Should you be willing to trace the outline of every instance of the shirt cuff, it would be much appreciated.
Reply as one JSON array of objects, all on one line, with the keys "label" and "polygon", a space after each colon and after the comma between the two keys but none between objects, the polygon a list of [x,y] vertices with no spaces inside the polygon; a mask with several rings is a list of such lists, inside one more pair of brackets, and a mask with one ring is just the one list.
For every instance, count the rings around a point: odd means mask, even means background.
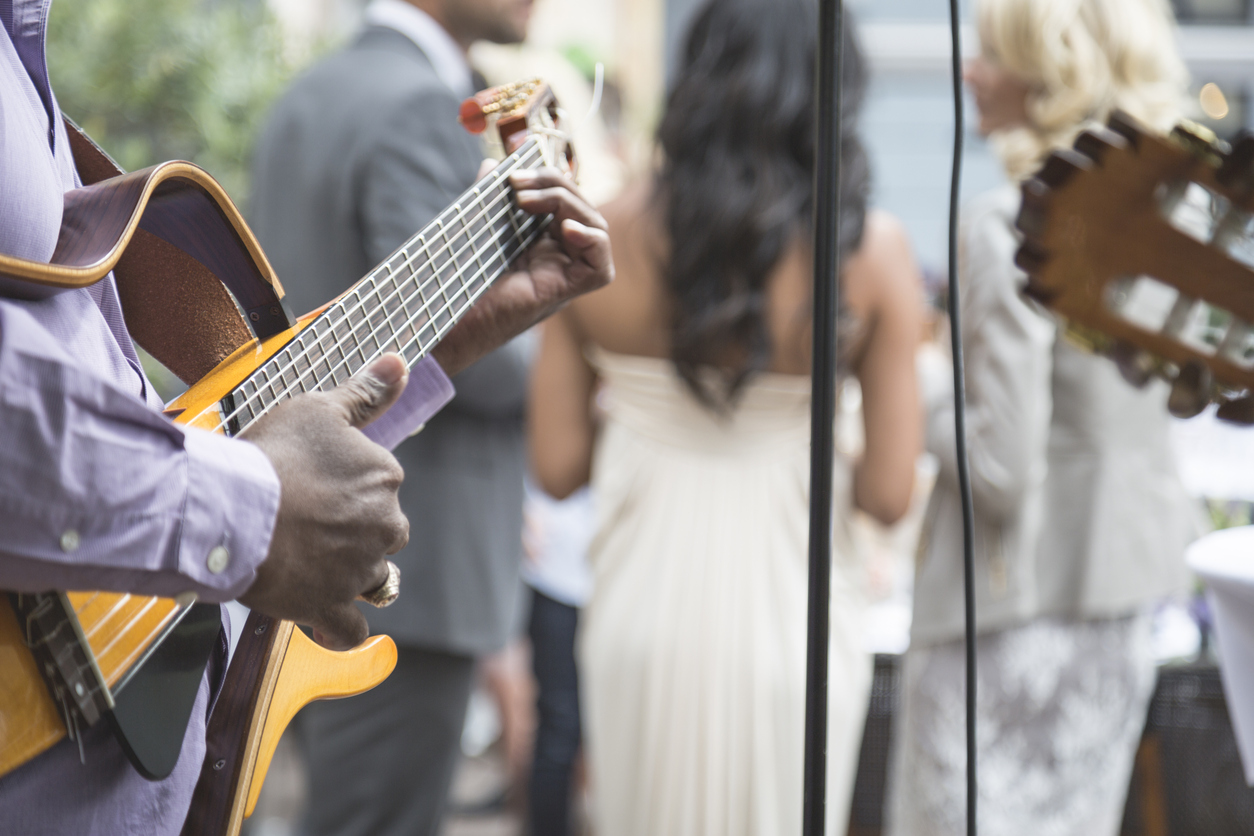
[{"label": "shirt cuff", "polygon": [[453,385],[437,361],[430,356],[426,356],[416,364],[410,372],[406,388],[396,403],[381,416],[362,430],[366,436],[388,450],[392,450],[403,440],[416,432],[452,399],[455,391]]},{"label": "shirt cuff", "polygon": [[271,463],[261,450],[247,441],[227,438],[193,428],[186,428],[184,448],[188,458],[188,490],[179,545],[179,572],[201,585],[221,592],[217,600],[232,600],[247,590],[255,578],[257,568],[267,557],[277,515],[280,497],[280,483]]}]

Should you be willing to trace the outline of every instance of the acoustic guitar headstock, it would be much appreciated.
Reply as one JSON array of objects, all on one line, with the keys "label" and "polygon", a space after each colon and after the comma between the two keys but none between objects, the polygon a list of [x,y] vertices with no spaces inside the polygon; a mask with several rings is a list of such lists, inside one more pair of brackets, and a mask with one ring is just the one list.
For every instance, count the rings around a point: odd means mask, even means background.
[{"label": "acoustic guitar headstock", "polygon": [[563,114],[549,86],[538,77],[484,90],[465,100],[460,107],[459,121],[471,133],[480,134],[494,127],[506,154],[512,153],[530,136],[536,136],[545,150],[545,163],[574,176],[576,167],[574,153],[563,123]]},{"label": "acoustic guitar headstock", "polygon": [[1210,402],[1219,402],[1221,417],[1254,422],[1254,192],[1254,137],[1245,137],[1232,148],[1199,125],[1183,124],[1166,137],[1149,131],[1124,114],[1115,113],[1106,126],[1079,135],[1073,148],[1052,153],[1036,176],[1022,184],[1023,199],[1017,225],[1025,237],[1015,261],[1029,276],[1024,293],[1059,314],[1069,337],[1088,349],[1111,356],[1130,380],[1141,383],[1157,375],[1173,383],[1169,406],[1175,415],[1194,415]]}]

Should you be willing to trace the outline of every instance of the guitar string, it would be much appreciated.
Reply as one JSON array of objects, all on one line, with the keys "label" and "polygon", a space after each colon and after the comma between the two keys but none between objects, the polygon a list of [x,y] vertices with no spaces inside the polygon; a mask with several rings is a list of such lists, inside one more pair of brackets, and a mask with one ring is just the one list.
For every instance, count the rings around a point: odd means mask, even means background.
[{"label": "guitar string", "polygon": [[[480,185],[474,190],[480,203],[480,211],[468,221],[460,202],[447,209],[400,250],[408,250],[413,243],[421,239],[421,245],[402,262],[394,267],[386,262],[350,292],[356,296],[356,303],[348,308],[340,308],[341,317],[334,321],[326,320],[322,323],[328,330],[318,335],[314,345],[307,345],[301,340],[303,333],[292,341],[299,344],[301,351],[290,358],[287,365],[273,371],[276,376],[287,373],[300,359],[309,360],[308,353],[329,333],[334,335],[335,329],[347,322],[350,330],[343,338],[352,337],[358,343],[368,339],[378,340],[378,327],[370,321],[377,313],[384,312],[395,296],[407,292],[405,288],[416,282],[417,272],[414,268],[414,261],[425,254],[428,266],[432,266],[433,275],[417,284],[413,292],[401,300],[401,309],[408,313],[408,305],[418,295],[423,303],[409,319],[401,324],[402,329],[426,314],[430,318],[430,305],[437,301],[440,288],[428,300],[425,294],[431,284],[440,280],[439,274],[479,239],[480,233],[470,236],[467,232],[471,225],[483,220],[485,214],[500,205],[500,198],[508,197],[508,192],[502,192],[490,198],[490,203],[483,204],[484,195],[479,193]],[[526,159],[531,150],[538,150],[534,146],[526,152],[493,172],[495,182],[489,188],[501,186],[506,176],[514,170],[535,161]],[[468,242],[438,267],[433,266],[438,258],[449,252],[458,236],[465,236]],[[426,233],[435,231],[436,226],[446,242],[432,252],[425,240]],[[451,221],[460,210],[463,230],[454,234],[452,241],[447,234],[445,221]],[[377,284],[384,279],[393,279],[393,290],[384,297]],[[380,302],[365,314],[359,313],[369,301],[372,292]],[[409,276],[398,282],[394,278],[403,270],[409,270]],[[501,212],[486,221],[489,226],[502,218]],[[390,326],[396,311],[385,317],[383,323]],[[316,320],[307,330],[317,330],[320,326]],[[363,291],[362,285],[374,282],[373,288]],[[464,270],[459,270],[450,280],[460,278]],[[362,324],[367,326],[367,333],[360,333]],[[387,276],[381,275],[385,269],[389,271]],[[354,315],[361,317],[353,323]]]},{"label": "guitar string", "polygon": [[[404,359],[413,364],[429,347],[422,345],[422,335],[428,325],[444,314],[481,279],[495,268],[482,269],[483,253],[493,242],[498,250],[486,259],[489,265],[499,257],[505,262],[498,268],[503,271],[510,263],[501,244],[501,235],[492,226],[512,211],[507,207],[487,220],[484,226],[471,236],[467,231],[484,219],[485,214],[505,202],[510,193],[503,191],[499,198],[495,197],[474,216],[466,216],[462,204],[456,204],[429,225],[424,233],[461,209],[462,230],[454,234],[451,241],[443,226],[439,230],[446,243],[432,252],[426,242],[404,261],[394,267],[385,263],[367,278],[375,282],[374,287],[363,292],[360,286],[353,291],[357,294],[356,303],[351,307],[337,312],[342,314],[337,320],[311,323],[310,328],[326,331],[312,334],[314,341],[307,346],[300,335],[293,340],[301,347],[297,353],[289,357],[281,367],[271,370],[261,366],[250,378],[260,373],[266,377],[265,382],[252,381],[256,391],[247,395],[218,425],[220,429],[239,417],[245,408],[251,409],[264,400],[268,389],[275,400],[249,420],[250,425],[281,399],[294,393],[297,388],[307,392],[306,384],[312,384],[316,389],[351,363],[354,354],[367,358],[360,345],[372,339],[379,347],[362,365],[366,365],[407,329],[413,330],[414,338],[396,345],[404,353],[417,344],[420,352],[418,356]],[[425,254],[429,260],[422,266],[429,266],[437,258],[449,252],[459,236],[468,242],[432,271],[433,275],[418,284],[391,314],[387,314],[388,303],[412,285],[417,274],[413,267],[415,260]],[[475,261],[480,263],[481,269],[467,280],[466,273],[471,264],[467,264],[456,271],[427,299],[424,293],[441,280],[439,273],[456,263],[457,257],[475,247]],[[345,352],[339,344],[332,346],[341,352],[341,361],[332,365],[327,354],[311,358],[314,347],[327,351],[322,343],[327,335],[343,341],[351,336],[356,347]],[[537,218],[528,214],[521,223],[515,223],[511,234],[519,243],[519,251],[529,245],[537,235],[528,235]],[[424,303],[398,327],[392,324],[399,310],[409,314],[408,306],[417,296]],[[504,165],[496,170],[501,173],[495,185],[499,185],[512,170],[529,163],[524,152],[508,170]],[[372,295],[380,301],[354,324],[353,319],[369,303]],[[298,372],[295,380],[289,383],[285,375],[304,360],[307,368]],[[385,297],[378,285],[378,281],[393,279],[393,288]],[[328,372],[318,379],[316,365],[327,360]],[[449,328],[437,325],[432,343],[438,341]],[[394,277],[403,269],[410,269],[410,275],[398,283]],[[335,330],[347,322],[350,330],[340,337],[335,334]],[[383,320],[376,325],[371,319],[381,312],[385,314]],[[449,297],[447,290],[455,282],[461,284]],[[478,243],[485,233],[492,237],[483,246]],[[431,311],[431,305],[444,301],[439,310]],[[385,324],[392,333],[382,339]],[[388,275],[381,275],[384,269],[392,270]],[[366,334],[361,332],[361,325],[367,326]],[[276,388],[275,379],[281,384]]]},{"label": "guitar string", "polygon": [[[443,337],[465,310],[465,306],[452,314],[451,318],[433,326],[466,294],[472,303],[492,282],[482,283],[477,288],[475,283],[495,270],[498,276],[509,266],[510,258],[497,251],[488,260],[489,266],[501,257],[501,265],[479,271],[467,281],[465,277],[469,265],[452,274],[449,284],[458,281],[463,285],[450,294],[443,289],[440,294],[445,302],[433,313],[426,304],[422,314],[408,321],[398,329],[389,325],[393,333],[383,340],[371,335],[378,347],[369,357],[362,347],[365,341],[352,331],[337,339],[344,340],[351,336],[355,346],[346,350],[339,343],[333,346],[341,355],[339,362],[333,362],[328,354],[313,362],[291,382],[281,376],[297,364],[293,360],[270,380],[270,373],[263,369],[266,379],[241,405],[220,421],[219,428],[240,416],[246,406],[252,412],[261,404],[261,409],[246,421],[251,424],[284,398],[301,391],[317,390],[333,378],[339,384],[338,375],[354,362],[354,355],[362,358],[360,369],[394,344],[411,368],[428,348]],[[517,233],[519,249],[525,249],[540,233],[535,218],[528,218]],[[328,371],[318,378],[318,364],[324,362]],[[412,335],[408,340],[401,340],[407,329]],[[418,348],[417,355],[409,356],[414,347]],[[271,402],[265,403],[268,391]],[[320,345],[326,334],[315,344]]]},{"label": "guitar string", "polygon": [[[351,337],[358,346],[366,340],[374,339],[377,344],[381,325],[386,324],[392,331],[391,338],[395,338],[398,329],[392,325],[396,312],[385,316],[379,327],[370,321],[378,312],[385,312],[392,299],[415,283],[417,272],[414,268],[414,261],[425,254],[428,267],[450,250],[458,237],[465,236],[468,244],[452,254],[444,263],[433,267],[433,275],[417,284],[401,302],[401,308],[408,315],[408,305],[418,296],[424,303],[400,325],[400,330],[410,327],[424,316],[432,320],[431,305],[439,301],[441,294],[447,302],[446,287],[441,287],[427,299],[426,294],[432,284],[441,281],[440,272],[455,262],[458,256],[478,241],[484,231],[492,232],[491,226],[501,219],[504,213],[499,212],[487,221],[488,228],[470,236],[466,232],[472,225],[484,220],[484,215],[501,204],[500,198],[508,198],[508,192],[502,192],[487,204],[481,204],[481,210],[467,222],[463,207],[458,203],[448,209],[402,249],[402,252],[421,239],[421,246],[400,264],[393,266],[385,263],[351,291],[356,297],[356,302],[351,307],[328,311],[330,315],[340,314],[338,319],[312,323],[306,330],[316,339],[308,346],[304,341],[304,332],[293,340],[300,347],[295,355],[290,354],[290,344],[279,351],[290,355],[282,366],[275,369],[266,369],[264,365],[249,377],[262,373],[267,380],[259,384],[254,380],[257,390],[246,397],[240,406],[251,406],[254,401],[262,398],[267,387],[276,398],[286,394],[294,387],[306,382],[307,373],[317,374],[315,366],[325,355],[312,359],[311,354],[315,347],[327,350],[322,343],[326,335],[344,339]],[[507,175],[517,168],[534,161],[526,159],[532,150],[538,150],[533,146],[507,166],[503,165],[496,170],[493,187],[501,185]],[[450,240],[442,225],[444,220],[450,220],[459,209],[462,213],[463,229]],[[433,227],[439,227],[445,243],[433,252],[423,238],[426,233],[434,231]],[[301,361],[305,361],[308,369],[299,373],[296,381],[290,385],[284,376]],[[328,359],[331,374],[338,372],[345,362],[351,362],[352,349],[346,355],[339,345],[335,345],[341,352],[342,361],[332,367]],[[377,284],[385,278],[393,279],[393,289],[384,297]],[[372,292],[380,303],[362,317],[359,312],[369,303]],[[449,277],[449,285],[454,280],[464,280],[464,267]],[[348,333],[337,337],[335,331],[346,322],[349,326]],[[394,278],[402,270],[408,270],[410,275],[398,283]],[[271,375],[288,389],[275,389]],[[363,291],[361,286],[374,281],[373,289]],[[480,185],[476,190],[476,196],[481,202],[485,196],[479,193]],[[325,378],[313,380],[315,386],[325,382]],[[229,421],[236,417],[237,410],[227,417]],[[386,277],[382,275],[384,269],[391,271]],[[446,312],[447,304],[436,315]],[[367,326],[366,333],[362,333],[361,325]],[[522,231],[515,229],[515,237]],[[354,323],[354,315],[361,317]]]},{"label": "guitar string", "polygon": [[[475,283],[495,269],[498,276],[509,266],[509,258],[502,258],[500,266],[481,271],[451,294],[443,294],[447,300],[432,316],[415,327],[416,318],[382,340],[372,337],[378,347],[368,357],[361,347],[362,342],[354,338],[355,346],[346,351],[338,345],[334,346],[341,353],[341,360],[334,364],[327,358],[320,358],[291,382],[276,373],[279,385],[266,374],[267,380],[246,398],[246,402],[219,422],[219,428],[240,416],[245,406],[252,412],[259,403],[263,408],[249,418],[246,425],[258,419],[284,398],[301,391],[318,391],[321,386],[338,375],[348,365],[352,363],[354,354],[362,357],[361,366],[365,366],[395,343],[396,347],[410,367],[428,350],[427,340],[431,345],[439,341],[464,313],[466,306],[451,314],[451,318],[432,328],[428,327],[460,301],[460,297],[466,295],[472,304],[492,282],[486,282],[476,287]],[[532,217],[522,226],[519,250],[524,249],[536,239],[542,230]],[[318,374],[317,364],[325,359],[328,370],[322,377],[310,382],[307,377]],[[403,341],[399,339],[408,328],[413,336]],[[464,268],[451,278],[459,279],[467,272]],[[501,254],[496,252],[487,260],[493,263]],[[270,403],[264,403],[267,391],[272,399]],[[418,349],[417,355],[409,356],[412,348]],[[424,334],[429,332],[430,336],[424,340]]]},{"label": "guitar string", "polygon": [[[378,327],[365,318],[354,326],[350,321],[350,330],[345,334],[337,337],[333,330],[318,336],[312,345],[300,344],[302,350],[273,372],[262,366],[250,378],[261,372],[265,377],[265,382],[259,384],[254,380],[255,391],[247,396],[218,426],[223,426],[239,416],[246,406],[251,410],[258,402],[264,402],[267,388],[275,401],[264,405],[266,409],[254,416],[250,421],[260,417],[275,402],[295,393],[297,386],[303,391],[310,391],[305,384],[310,383],[316,390],[352,362],[353,353],[361,356],[365,365],[382,352],[382,348],[393,341],[408,328],[414,332],[413,340],[397,344],[402,351],[406,351],[416,342],[420,348],[419,357],[428,347],[422,345],[422,335],[428,325],[444,314],[458,301],[458,297],[472,288],[477,281],[495,269],[502,271],[509,266],[498,236],[487,243],[497,243],[497,251],[488,258],[489,265],[498,258],[503,259],[500,267],[482,269],[467,281],[466,274],[470,263],[456,270],[429,300],[424,299],[424,304],[398,328],[390,323],[396,314],[388,315]],[[346,351],[338,344],[333,345],[341,354],[340,362],[333,364],[326,354],[310,362],[309,354],[315,346],[326,349],[321,343],[328,335],[343,341],[352,336],[354,347]],[[422,298],[423,289],[440,280],[439,271],[445,269],[485,232],[491,233],[495,231],[489,226],[477,234],[448,261],[437,269],[437,274],[422,283],[402,303],[402,308],[416,297]],[[529,245],[535,236],[523,240],[537,220],[532,216],[526,216],[521,224],[515,223],[511,235],[519,241],[519,251]],[[374,294],[382,302],[369,315],[387,310],[383,303],[400,293],[400,284],[385,298],[377,290]],[[306,361],[307,369],[298,372],[295,380],[290,382],[284,376],[302,360]],[[364,342],[373,339],[379,347],[369,358],[361,348]],[[436,324],[432,342],[438,341],[448,329]],[[325,359],[328,372],[318,379],[317,364]],[[513,210],[505,208],[488,222],[494,223]],[[382,334],[381,326],[386,324],[392,332],[386,339],[379,339]],[[371,294],[367,291],[352,311],[364,305]],[[447,290],[456,281],[462,285],[450,295]],[[444,303],[438,310],[432,311],[429,307],[442,299]],[[347,315],[333,324],[335,328],[352,318]],[[364,324],[370,328],[367,334],[361,334],[359,327]],[[486,246],[476,251],[476,261],[483,262],[480,254]],[[410,363],[417,362],[416,358],[405,358]],[[307,381],[308,376],[314,376],[314,381]],[[411,281],[406,280],[402,285],[409,285]],[[482,213],[473,220],[481,220]],[[274,386],[277,378],[279,386]]]},{"label": "guitar string", "polygon": [[[433,342],[438,342],[491,285],[491,282],[485,282],[474,293],[469,293],[467,288],[457,291],[447,305],[454,304],[458,295],[467,292],[467,298],[459,309],[451,314],[450,318],[435,331]],[[250,426],[266,414],[275,406],[282,402],[286,396],[299,393],[293,392],[293,386],[275,392],[275,400],[263,407],[261,411],[245,422],[241,430]],[[535,222],[525,240],[520,241],[521,248],[525,249],[540,236],[547,224]],[[399,345],[398,350],[403,354],[415,346],[419,347],[420,357],[427,349],[421,345],[420,338],[416,335],[403,344]],[[218,428],[223,428],[230,418],[219,423]],[[372,354],[372,359],[382,353],[381,349]],[[487,271],[483,271],[477,278],[487,275]],[[538,221],[533,215],[531,220]],[[363,365],[369,364],[368,360]]]},{"label": "guitar string", "polygon": [[[251,381],[258,388],[246,397],[226,418],[222,426],[239,416],[243,409],[263,399],[267,388],[277,399],[291,393],[296,386],[308,383],[307,376],[314,375],[313,386],[319,386],[341,369],[354,353],[365,356],[359,346],[370,339],[387,344],[408,327],[420,335],[428,323],[446,312],[461,290],[450,301],[447,290],[456,280],[466,287],[466,267],[460,268],[444,281],[441,274],[471,247],[476,248],[476,261],[482,262],[482,251],[495,242],[497,251],[488,258],[489,263],[504,255],[499,232],[492,227],[510,212],[508,207],[485,220],[485,215],[508,201],[509,193],[503,190],[483,204],[484,194],[476,194],[482,208],[474,216],[466,216],[461,203],[454,204],[401,249],[405,251],[420,241],[413,254],[395,266],[385,262],[352,291],[356,296],[355,305],[326,312],[339,318],[317,320],[293,340],[300,348],[278,368],[268,369],[263,365],[248,377],[253,378],[259,373],[267,377],[265,382]],[[532,148],[520,149],[520,156],[497,169],[490,189],[499,186],[513,170],[536,161],[527,159],[537,149],[533,143]],[[331,346],[341,351],[341,362],[332,365],[328,354],[311,357],[315,348],[327,351],[324,341],[328,335],[340,341],[352,337],[357,348],[345,352],[339,344]],[[461,209],[463,230],[450,237],[440,223],[455,215]],[[407,293],[400,305],[377,326],[371,321],[379,312],[387,313],[387,307],[396,296]],[[444,244],[432,251],[423,235],[437,231],[446,239]],[[303,360],[307,368],[299,372],[296,381],[289,383],[284,376]],[[520,239],[533,216],[528,215],[521,225],[515,222],[512,236]],[[393,279],[393,288],[385,297],[377,284],[386,279]],[[315,365],[327,360],[328,374],[318,379]],[[373,294],[380,302],[364,314],[360,313]],[[433,275],[421,281],[416,280],[422,267],[430,267]],[[392,324],[401,309],[409,317],[397,327]],[[466,244],[455,252],[450,252],[458,237],[466,237]],[[383,324],[393,332],[386,340],[380,340]],[[409,306],[417,297],[423,304],[410,314]],[[334,332],[347,322],[349,331],[341,336]],[[426,255],[426,263],[414,270],[415,260]],[[410,275],[398,282],[394,278],[404,269]],[[467,232],[482,221],[485,225],[472,235]],[[492,238],[482,245],[478,243],[486,231]],[[470,284],[487,274],[486,270],[469,279]],[[437,266],[434,262],[447,253],[450,257]],[[305,332],[315,338],[308,345],[304,340]],[[363,291],[361,286],[374,281],[374,287]],[[427,293],[439,282],[443,282],[427,299]],[[442,301],[441,309],[433,312],[430,307]],[[280,381],[280,389],[274,386],[275,379]]]}]

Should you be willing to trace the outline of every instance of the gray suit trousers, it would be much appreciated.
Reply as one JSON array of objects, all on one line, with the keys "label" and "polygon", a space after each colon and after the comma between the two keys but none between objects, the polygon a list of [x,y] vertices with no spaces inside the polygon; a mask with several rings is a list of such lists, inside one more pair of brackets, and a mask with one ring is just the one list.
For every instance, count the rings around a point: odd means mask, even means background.
[{"label": "gray suit trousers", "polygon": [[468,698],[475,670],[474,658],[401,646],[396,671],[377,688],[355,697],[313,703],[301,712],[297,726],[309,773],[307,805],[300,832],[308,836],[435,836],[439,832],[452,775],[459,752]]}]

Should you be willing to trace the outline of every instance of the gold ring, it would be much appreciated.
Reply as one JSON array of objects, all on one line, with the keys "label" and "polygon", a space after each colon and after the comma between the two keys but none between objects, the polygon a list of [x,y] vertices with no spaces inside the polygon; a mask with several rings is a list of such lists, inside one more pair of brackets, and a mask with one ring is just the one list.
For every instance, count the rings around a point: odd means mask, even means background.
[{"label": "gold ring", "polygon": [[359,595],[358,599],[378,608],[384,608],[390,606],[398,598],[400,591],[400,570],[393,561],[387,560],[387,577],[379,586],[372,590]]}]

